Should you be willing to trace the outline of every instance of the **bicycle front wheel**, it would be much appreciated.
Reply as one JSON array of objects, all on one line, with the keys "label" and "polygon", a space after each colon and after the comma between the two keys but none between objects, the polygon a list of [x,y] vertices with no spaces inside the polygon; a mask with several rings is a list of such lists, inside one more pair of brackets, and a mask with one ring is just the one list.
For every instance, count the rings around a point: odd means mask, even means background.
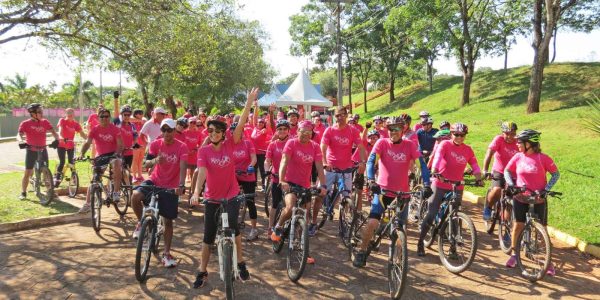
[{"label": "bicycle front wheel", "polygon": [[67,188],[68,192],[68,196],[71,198],[73,198],[77,195],[79,187],[79,178],[77,173],[72,171],[71,170],[71,175],[68,182],[68,186]]},{"label": "bicycle front wheel", "polygon": [[442,225],[438,237],[438,250],[440,259],[445,268],[451,272],[457,274],[466,270],[474,260],[477,249],[477,233],[474,225],[471,219],[465,213],[459,212],[455,215],[450,216]]},{"label": "bicycle front wheel", "polygon": [[115,211],[121,216],[125,216],[130,205],[131,200],[130,200],[132,192],[131,187],[128,187],[122,186],[121,191],[120,197],[120,201],[118,203],[114,204]]},{"label": "bicycle front wheel", "polygon": [[506,254],[510,254],[512,249],[511,248],[511,232],[513,224],[512,206],[507,205],[503,206],[503,210],[499,214],[499,219],[498,238],[501,250]]},{"label": "bicycle front wheel", "polygon": [[36,193],[39,199],[41,204],[45,206],[49,205],[52,201],[54,197],[54,184],[52,175],[50,170],[46,167],[41,167],[39,174],[39,186],[38,184],[39,192],[37,190]]},{"label": "bicycle front wheel", "polygon": [[423,202],[421,198],[423,187],[420,185],[418,185],[411,189],[412,192],[421,192],[420,194],[418,194],[412,195],[408,205],[408,223],[416,223],[422,220],[420,211],[421,207],[421,203]]},{"label": "bicycle front wheel", "polygon": [[154,238],[156,230],[156,227],[152,218],[148,217],[143,220],[141,227],[139,236],[137,242],[135,261],[135,273],[136,279],[140,282],[145,281],[150,261],[152,254],[152,250],[154,247]]},{"label": "bicycle front wheel", "polygon": [[338,226],[339,235],[344,245],[348,248],[350,247],[351,231],[351,225],[353,218],[355,207],[352,202],[352,201],[349,197],[345,197],[340,201],[339,210],[339,228]]},{"label": "bicycle front wheel", "polygon": [[100,231],[101,221],[102,196],[102,191],[99,187],[95,187],[97,188],[92,189],[90,197],[92,224],[95,231]]},{"label": "bicycle front wheel", "polygon": [[222,256],[223,254],[223,279],[225,286],[226,295],[226,299],[234,299],[235,295],[233,283],[234,277],[233,254],[234,256],[233,249],[233,244],[231,240],[224,240],[222,248],[223,250]]},{"label": "bicycle front wheel", "polygon": [[522,232],[518,236],[515,252],[517,264],[521,270],[521,275],[525,278],[532,282],[534,282],[543,278],[550,264],[551,252],[551,243],[547,232],[543,225],[536,221],[527,224]]},{"label": "bicycle front wheel", "polygon": [[289,279],[293,282],[297,282],[301,277],[305,269],[309,252],[309,242],[306,221],[302,218],[297,218],[291,228],[293,229],[290,233],[289,244],[287,256],[287,271]]},{"label": "bicycle front wheel", "polygon": [[408,271],[407,241],[405,232],[396,228],[391,237],[391,244],[389,249],[388,264],[388,276],[390,296],[393,299],[400,299],[404,288]]}]

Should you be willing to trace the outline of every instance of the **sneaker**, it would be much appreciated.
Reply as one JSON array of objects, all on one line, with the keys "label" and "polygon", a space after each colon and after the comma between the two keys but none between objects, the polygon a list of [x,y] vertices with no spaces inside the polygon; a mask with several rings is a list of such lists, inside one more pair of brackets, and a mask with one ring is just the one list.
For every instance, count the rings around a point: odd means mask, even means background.
[{"label": "sneaker", "polygon": [[555,270],[555,269],[552,263],[551,262],[546,272],[547,275],[551,276],[555,276],[556,271]]},{"label": "sneaker", "polygon": [[417,255],[421,257],[423,257],[425,256],[424,243],[421,241],[419,241],[417,245]]},{"label": "sneaker", "polygon": [[516,265],[516,255],[511,255],[509,259],[506,263],[505,266],[509,268],[514,268]]},{"label": "sneaker", "polygon": [[138,222],[136,225],[136,227],[132,235],[134,240],[139,238],[139,236],[141,229],[141,224]]},{"label": "sneaker", "polygon": [[177,261],[169,254],[163,254],[162,258],[162,262],[163,266],[167,268],[176,267],[177,265]]},{"label": "sneaker", "polygon": [[249,241],[254,240],[258,238],[258,230],[256,228],[252,228],[250,231],[250,232],[247,237],[247,241]]},{"label": "sneaker", "polygon": [[353,266],[358,268],[363,267],[366,265],[366,253],[362,251],[361,251],[357,253],[353,262]]},{"label": "sneaker", "polygon": [[458,253],[457,255],[456,251],[451,251],[448,256],[448,259],[453,260],[458,260],[459,258]]},{"label": "sneaker", "polygon": [[86,203],[80,208],[79,213],[85,213],[90,212],[91,208],[90,209],[90,204],[88,203]]},{"label": "sneaker", "polygon": [[485,209],[484,207],[483,216],[483,220],[487,221],[491,219],[492,210],[486,205]]},{"label": "sneaker", "polygon": [[282,238],[281,239],[282,233],[282,229],[280,227],[276,227],[270,236],[271,241],[274,242],[280,242]]},{"label": "sneaker", "polygon": [[204,286],[207,281],[208,276],[208,272],[199,272],[196,277],[196,279],[193,284],[194,289],[195,288],[199,288],[203,286]]},{"label": "sneaker", "polygon": [[113,192],[112,195],[112,199],[113,203],[117,204],[120,200],[120,192]]},{"label": "sneaker", "polygon": [[19,200],[24,200],[28,197],[27,196],[26,192],[22,192],[19,197]]},{"label": "sneaker", "polygon": [[238,263],[238,267],[240,278],[242,281],[246,281],[250,279],[250,275],[245,262],[241,262],[243,263]]},{"label": "sneaker", "polygon": [[317,231],[317,227],[318,228],[316,224],[310,224],[308,230],[308,231],[309,236],[315,236]]},{"label": "sneaker", "polygon": [[315,264],[315,259],[313,257],[309,256],[307,258],[307,264]]}]

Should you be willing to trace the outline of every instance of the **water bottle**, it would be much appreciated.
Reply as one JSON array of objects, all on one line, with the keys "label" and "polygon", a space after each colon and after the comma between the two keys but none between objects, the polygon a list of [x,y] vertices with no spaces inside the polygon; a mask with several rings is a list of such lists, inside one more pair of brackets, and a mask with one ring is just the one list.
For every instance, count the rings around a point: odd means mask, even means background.
[{"label": "water bottle", "polygon": [[249,174],[251,174],[255,173],[255,168],[253,166],[249,166],[247,170],[248,175]]},{"label": "water bottle", "polygon": [[443,202],[441,205],[440,209],[436,217],[436,223],[439,223],[447,207],[447,202]]}]

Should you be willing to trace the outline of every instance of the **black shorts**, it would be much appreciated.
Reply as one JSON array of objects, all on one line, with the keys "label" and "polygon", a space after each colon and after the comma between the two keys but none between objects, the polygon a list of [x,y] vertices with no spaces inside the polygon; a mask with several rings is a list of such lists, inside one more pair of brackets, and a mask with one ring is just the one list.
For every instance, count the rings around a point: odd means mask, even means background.
[{"label": "black shorts", "polygon": [[[206,244],[213,244],[215,240],[217,231],[217,213],[221,204],[211,203],[210,202],[205,205],[204,222],[204,233],[203,242]],[[235,236],[239,236],[240,232],[238,226],[239,206],[239,202],[234,203],[230,203],[226,206],[228,215],[228,219],[230,228],[235,232]]]},{"label": "black shorts", "polygon": [[39,153],[42,155],[43,159],[46,163],[47,165],[48,161],[48,154],[47,149],[45,149],[41,152],[28,149],[26,151],[25,165],[26,169],[33,169]]},{"label": "black shorts", "polygon": [[[301,200],[301,204],[308,203],[311,201],[312,196],[310,194],[306,194],[299,200]],[[295,187],[305,188],[303,186],[290,182],[288,182],[290,188]],[[290,193],[293,193],[291,192],[287,192],[286,195]]]},{"label": "black shorts", "polygon": [[[526,214],[529,209],[529,205],[513,199],[513,216],[516,222],[522,223],[526,223]],[[534,205],[534,211],[537,216],[543,225],[546,226],[547,224],[547,207],[546,202]]]},{"label": "black shorts", "polygon": [[497,187],[504,188],[506,184],[506,182],[502,173],[495,171],[493,171],[492,174],[492,181],[491,186],[493,187]]},{"label": "black shorts", "polygon": [[[158,194],[158,199],[159,201],[158,206],[160,215],[167,219],[176,219],[178,215],[178,207],[179,197],[172,191],[163,191]],[[149,206],[152,189],[151,187],[156,185],[150,180],[145,180],[138,186],[134,188],[134,191],[141,192],[144,196],[144,204]]]},{"label": "black shorts", "polygon": [[312,166],[311,175],[311,181],[314,185],[317,181],[318,177],[318,173],[316,168],[316,164],[313,162]]},{"label": "black shorts", "polygon": [[132,168],[131,167],[133,160],[133,155],[126,155],[128,156],[123,156],[123,166],[128,168]]},{"label": "black shorts", "polygon": [[276,209],[283,200],[283,192],[279,183],[272,183],[271,187],[272,207],[274,209]]}]

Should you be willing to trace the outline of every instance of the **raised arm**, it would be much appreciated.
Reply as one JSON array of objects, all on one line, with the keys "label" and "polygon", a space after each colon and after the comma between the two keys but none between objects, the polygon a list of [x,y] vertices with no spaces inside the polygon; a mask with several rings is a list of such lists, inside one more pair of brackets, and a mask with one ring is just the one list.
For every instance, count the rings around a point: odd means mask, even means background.
[{"label": "raised arm", "polygon": [[248,94],[246,103],[238,124],[240,125],[236,127],[236,128],[233,133],[233,140],[235,144],[239,143],[241,140],[244,128],[243,124],[246,124],[250,110],[251,107],[254,100],[257,97],[259,89],[255,86]]}]

